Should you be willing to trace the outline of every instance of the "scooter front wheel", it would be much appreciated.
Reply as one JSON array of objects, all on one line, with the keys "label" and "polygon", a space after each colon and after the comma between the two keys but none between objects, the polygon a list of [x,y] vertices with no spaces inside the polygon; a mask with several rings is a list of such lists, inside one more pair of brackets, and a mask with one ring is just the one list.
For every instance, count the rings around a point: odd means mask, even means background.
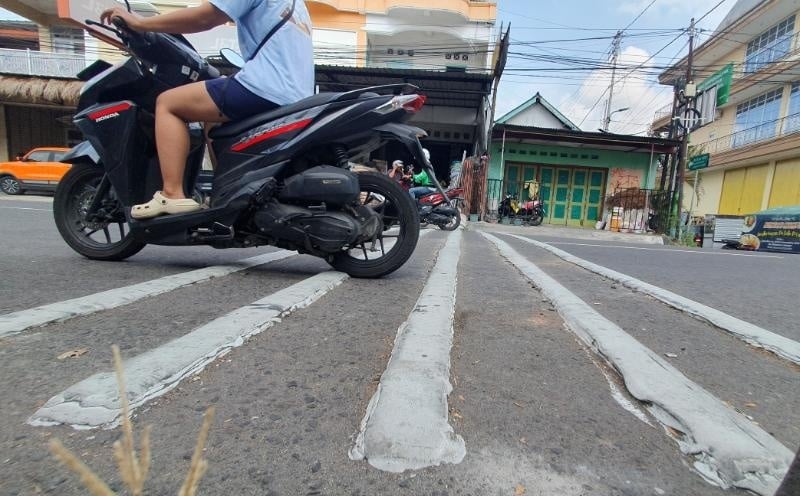
[{"label": "scooter front wheel", "polygon": [[403,191],[395,182],[383,175],[372,173],[358,173],[361,192],[359,200],[361,204],[370,208],[382,218],[383,230],[374,240],[369,240],[340,253],[333,254],[329,262],[334,268],[356,278],[378,278],[397,270],[407,261],[415,249],[419,236],[420,222],[417,209],[407,192]]},{"label": "scooter front wheel", "polygon": [[[54,219],[59,232],[67,244],[78,253],[90,259],[113,261],[123,260],[139,252],[146,244],[134,239],[129,229],[122,205],[117,198],[111,185],[102,185],[105,171],[100,167],[88,164],[76,164],[67,172],[58,185],[53,203]],[[98,192],[103,195],[99,202],[101,212],[88,212]]]}]

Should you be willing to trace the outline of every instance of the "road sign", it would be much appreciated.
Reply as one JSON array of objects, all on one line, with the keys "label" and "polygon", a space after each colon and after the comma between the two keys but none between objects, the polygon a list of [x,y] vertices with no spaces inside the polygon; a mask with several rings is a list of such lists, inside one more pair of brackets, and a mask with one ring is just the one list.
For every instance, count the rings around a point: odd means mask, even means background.
[{"label": "road sign", "polygon": [[710,155],[706,153],[706,154],[697,155],[691,158],[688,164],[688,169],[694,171],[708,167],[710,159]]},{"label": "road sign", "polygon": [[717,87],[717,106],[725,105],[728,101],[733,77],[733,63],[730,63],[697,85],[697,89],[702,92],[715,86]]}]

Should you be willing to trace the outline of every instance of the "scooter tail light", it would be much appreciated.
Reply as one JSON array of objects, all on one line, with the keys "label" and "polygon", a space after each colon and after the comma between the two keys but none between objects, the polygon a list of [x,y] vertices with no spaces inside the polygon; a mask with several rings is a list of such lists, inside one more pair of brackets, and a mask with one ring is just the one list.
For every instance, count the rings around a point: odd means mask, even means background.
[{"label": "scooter tail light", "polygon": [[383,114],[389,113],[397,110],[402,109],[410,113],[415,113],[419,111],[426,101],[426,97],[422,95],[411,94],[409,95],[402,95],[393,97],[391,100],[380,106],[375,109],[376,112]]},{"label": "scooter tail light", "polygon": [[402,105],[403,109],[410,113],[415,113],[419,111],[424,105],[426,101],[426,96],[422,95],[414,95],[416,98]]}]

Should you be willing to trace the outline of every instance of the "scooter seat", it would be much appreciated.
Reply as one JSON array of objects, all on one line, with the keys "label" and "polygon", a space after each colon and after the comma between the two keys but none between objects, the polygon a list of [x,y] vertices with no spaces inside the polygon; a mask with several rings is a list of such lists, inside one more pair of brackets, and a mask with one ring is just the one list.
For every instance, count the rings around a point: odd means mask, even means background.
[{"label": "scooter seat", "polygon": [[303,110],[328,103],[336,99],[342,93],[320,93],[306,98],[295,103],[277,108],[268,112],[254,115],[243,120],[227,123],[212,129],[209,133],[210,139],[217,139],[235,136],[261,124]]},{"label": "scooter seat", "polygon": [[340,99],[343,101],[359,98],[365,98],[378,96],[378,94],[371,92],[358,93],[354,92],[343,93],[327,92],[317,94],[292,104],[280,107],[268,112],[254,115],[243,120],[227,123],[212,129],[209,133],[210,139],[218,139],[232,137],[241,134],[250,129],[262,124],[296,112],[323,105]]}]

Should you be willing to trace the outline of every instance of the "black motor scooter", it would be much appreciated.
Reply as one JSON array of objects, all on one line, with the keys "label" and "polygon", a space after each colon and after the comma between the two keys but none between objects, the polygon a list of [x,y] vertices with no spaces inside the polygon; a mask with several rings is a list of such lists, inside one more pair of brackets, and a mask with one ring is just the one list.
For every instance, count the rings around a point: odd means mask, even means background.
[{"label": "black motor scooter", "polygon": [[[137,221],[130,216],[131,205],[147,202],[162,184],[154,137],[154,114],[156,97],[167,89],[220,76],[218,71],[204,60],[182,36],[157,33],[138,33],[128,28],[120,18],[114,18],[114,27],[87,22],[115,33],[132,56],[113,66],[100,60],[78,75],[85,82],[74,121],[87,140],[72,149],[62,161],[74,164],[58,187],[54,202],[54,217],[62,238],[78,253],[95,260],[122,260],[136,253],[147,244],[170,245],[209,245],[219,249],[271,245],[321,257],[335,268],[356,277],[380,277],[401,267],[414,251],[420,231],[416,206],[398,184],[377,173],[353,173],[349,166],[390,140],[398,140],[434,177],[432,165],[425,159],[419,139],[426,132],[402,123],[423,106],[426,97],[416,94],[418,88],[408,85],[390,85],[340,93],[322,93],[263,114],[219,126],[209,133],[217,163],[207,209]],[[204,158],[206,142],[200,126],[190,127],[191,143],[183,189],[192,192]]]}]

